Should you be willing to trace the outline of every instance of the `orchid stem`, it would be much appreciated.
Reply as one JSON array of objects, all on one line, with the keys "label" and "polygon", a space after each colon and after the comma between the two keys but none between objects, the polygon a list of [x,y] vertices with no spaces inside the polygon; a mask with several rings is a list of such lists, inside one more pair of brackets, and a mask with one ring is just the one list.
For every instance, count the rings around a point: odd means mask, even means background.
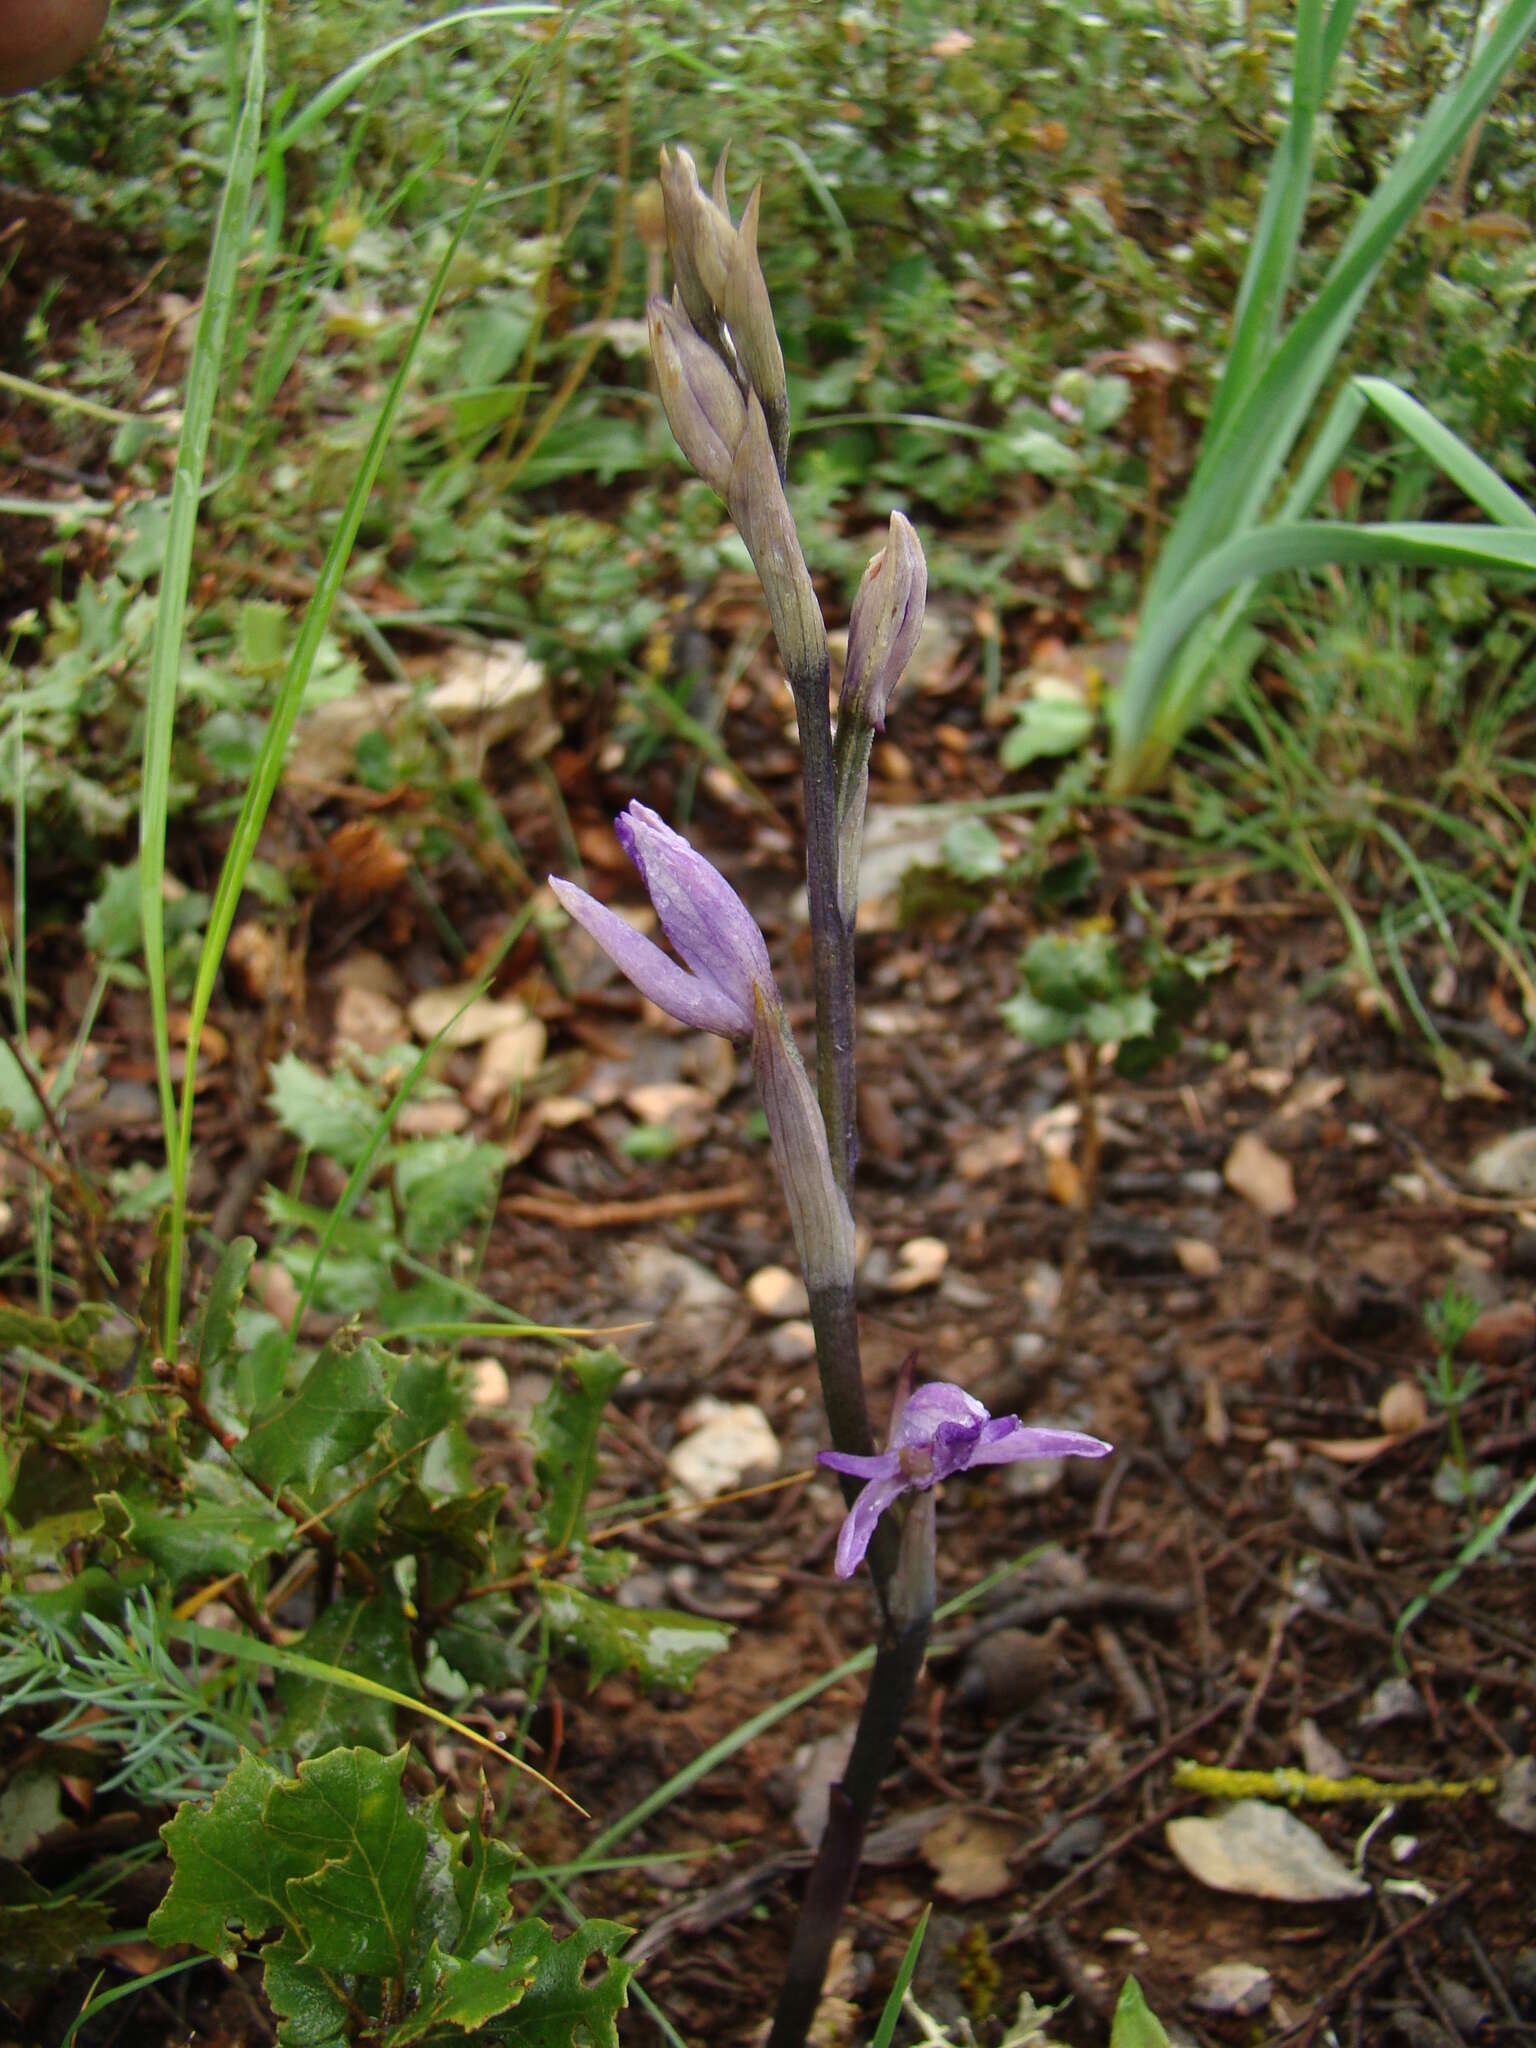
[{"label": "orchid stem", "polygon": [[876,1797],[890,1765],[925,1656],[932,1618],[925,1616],[899,1632],[887,1632],[877,1652],[847,1768],[840,1783],[832,1788],[826,1825],[807,1880],[778,2005],[766,2048],[802,2048],[815,2016],[833,1946],[853,1890]]}]

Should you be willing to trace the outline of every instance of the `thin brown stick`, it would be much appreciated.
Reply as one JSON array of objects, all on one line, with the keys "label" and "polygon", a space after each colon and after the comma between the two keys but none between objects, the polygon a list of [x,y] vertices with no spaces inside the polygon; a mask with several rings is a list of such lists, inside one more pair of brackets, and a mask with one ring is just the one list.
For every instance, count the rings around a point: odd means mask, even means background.
[{"label": "thin brown stick", "polygon": [[554,1223],[569,1229],[623,1228],[639,1223],[680,1217],[711,1210],[739,1207],[763,1197],[758,1182],[731,1182],[713,1189],[669,1192],[639,1199],[583,1202],[531,1194],[506,1197],[500,1206],[505,1211],[524,1218]]}]

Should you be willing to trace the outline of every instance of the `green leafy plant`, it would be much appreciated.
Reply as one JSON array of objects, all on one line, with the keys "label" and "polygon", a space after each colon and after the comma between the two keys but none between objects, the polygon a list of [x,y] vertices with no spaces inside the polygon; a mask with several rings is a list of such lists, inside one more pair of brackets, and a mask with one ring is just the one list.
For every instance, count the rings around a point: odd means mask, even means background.
[{"label": "green leafy plant", "polygon": [[[1218,688],[1251,663],[1256,649],[1246,610],[1255,582],[1280,570],[1336,563],[1395,563],[1536,572],[1536,517],[1504,484],[1497,487],[1501,524],[1476,527],[1399,524],[1358,527],[1305,520],[1325,475],[1337,428],[1325,428],[1273,523],[1264,523],[1264,510],[1389,250],[1450,162],[1536,25],[1536,0],[1514,0],[1497,16],[1462,74],[1438,99],[1362,211],[1315,295],[1283,334],[1281,324],[1305,225],[1318,120],[1359,0],[1303,0],[1298,11],[1290,116],[1275,155],[1236,310],[1227,362],[1202,440],[1200,457],[1146,593],[1136,643],[1113,713],[1112,788],[1143,788],[1163,771],[1175,745]],[[1347,394],[1341,422],[1369,391]],[[1206,616],[1223,597],[1227,601],[1213,622]]]},{"label": "green leafy plant", "polygon": [[1462,1410],[1483,1384],[1483,1370],[1475,1362],[1459,1368],[1456,1355],[1480,1313],[1474,1298],[1449,1284],[1439,1297],[1425,1309],[1425,1325],[1436,1351],[1434,1367],[1421,1369],[1420,1380],[1429,1399],[1444,1415],[1450,1449],[1434,1478],[1435,1497],[1451,1505],[1471,1509],[1503,1480],[1498,1466],[1471,1466],[1462,1425]]},{"label": "green leafy plant", "polygon": [[150,1921],[150,1936],[168,1946],[185,1940],[234,1966],[241,1944],[267,1939],[261,1954],[267,1996],[279,2020],[278,2041],[295,2048],[364,2041],[388,2048],[470,2041],[617,2047],[616,2014],[624,2007],[630,1969],[612,1958],[628,1930],[592,1919],[562,1943],[542,1920],[518,1916],[507,1900],[518,1859],[506,1845],[485,1838],[476,1815],[455,1832],[438,1797],[413,1812],[401,1786],[408,1752],[333,1749],[288,1777],[253,1756],[244,1755],[208,1808],[185,1807],[162,1831],[175,1869],[169,1893]]}]

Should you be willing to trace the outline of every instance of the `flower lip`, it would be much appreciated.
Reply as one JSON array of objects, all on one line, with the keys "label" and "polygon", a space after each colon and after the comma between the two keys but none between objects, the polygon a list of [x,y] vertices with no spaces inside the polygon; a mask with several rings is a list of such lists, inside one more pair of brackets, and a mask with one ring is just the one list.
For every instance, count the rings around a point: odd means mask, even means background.
[{"label": "flower lip", "polygon": [[865,1554],[879,1516],[905,1492],[925,1492],[944,1479],[975,1466],[1016,1462],[1032,1458],[1108,1455],[1113,1446],[1099,1439],[1076,1431],[1026,1427],[1016,1416],[993,1417],[983,1405],[955,1383],[929,1382],[914,1391],[894,1421],[887,1450],[872,1457],[825,1451],[818,1454],[818,1462],[839,1473],[864,1479],[866,1483],[844,1519],[834,1567],[839,1577],[850,1577]]}]

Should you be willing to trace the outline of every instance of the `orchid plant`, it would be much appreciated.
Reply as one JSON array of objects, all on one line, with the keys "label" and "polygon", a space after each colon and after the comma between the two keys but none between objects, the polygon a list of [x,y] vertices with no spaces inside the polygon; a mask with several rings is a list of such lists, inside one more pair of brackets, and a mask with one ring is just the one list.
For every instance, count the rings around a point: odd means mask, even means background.
[{"label": "orchid plant", "polygon": [[880,1611],[880,1634],[868,1695],[805,1894],[768,2048],[801,2048],[814,2015],[834,1937],[852,1889],[871,1812],[921,1667],[935,1603],[935,1484],[975,1467],[1036,1457],[1101,1456],[1111,1447],[1094,1437],[994,1417],[962,1387],[944,1382],[899,1390],[887,1449],[876,1451],[860,1364],[851,1194],[856,1163],[854,933],[870,754],[921,630],[927,591],[926,559],[913,527],[898,510],[854,600],[835,733],[829,711],[830,666],[825,625],[785,492],[790,419],[784,362],[757,250],[761,185],[735,224],[728,209],[723,155],[707,195],[688,151],[662,152],[660,173],[675,288],[671,303],[654,297],[647,310],[651,347],[663,407],[682,453],[723,500],[756,565],[799,727],[817,1035],[815,1089],[802,1060],[761,932],[730,883],[684,838],[638,801],[615,822],[619,840],[637,867],[677,961],[570,880],[549,878],[561,905],[644,995],[681,1023],[748,1046],[809,1299],[832,1448],[820,1460],[842,1477],[848,1506],[834,1567],[846,1579],[867,1559]]}]

